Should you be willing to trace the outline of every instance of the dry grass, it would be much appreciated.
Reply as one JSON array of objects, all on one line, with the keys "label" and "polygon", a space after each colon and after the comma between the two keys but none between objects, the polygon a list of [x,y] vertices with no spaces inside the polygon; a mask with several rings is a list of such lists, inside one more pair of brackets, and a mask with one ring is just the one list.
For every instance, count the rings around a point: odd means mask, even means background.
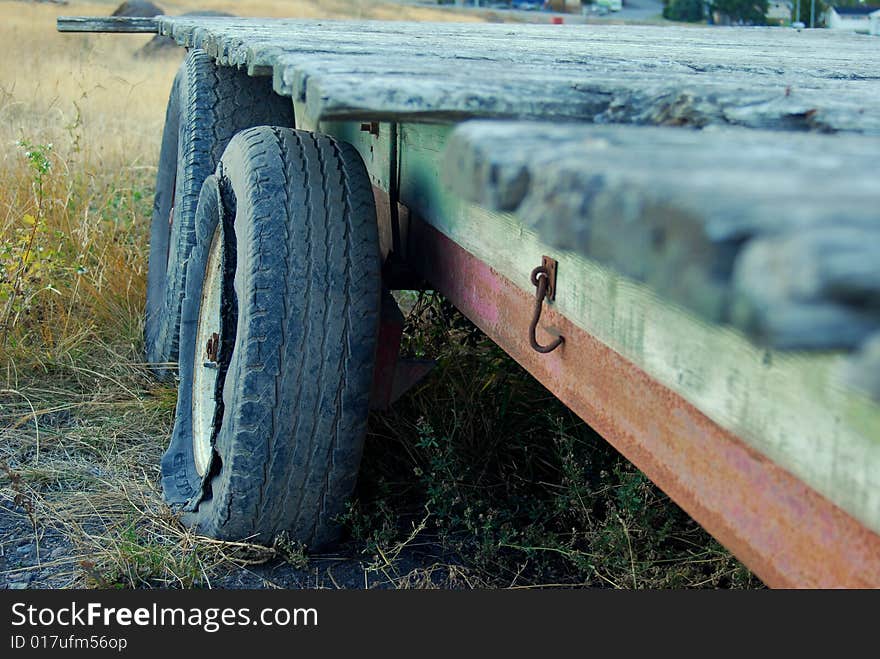
[{"label": "dry grass", "polygon": [[[146,258],[144,235],[167,96],[179,59],[173,56],[150,60],[132,58],[132,53],[151,37],[142,35],[64,35],[54,32],[54,19],[57,14],[108,14],[114,3],[73,3],[65,7],[7,1],[0,6],[3,39],[0,48],[0,140],[5,145],[0,162],[3,189],[0,193],[0,235],[6,251],[0,258],[7,278],[13,278],[17,307],[10,318],[0,317],[0,327],[9,332],[0,349],[1,361],[11,370],[31,360],[51,363],[90,341],[93,328],[104,328],[110,336],[138,340]],[[247,15],[264,15],[432,19],[449,16],[434,10],[369,2],[218,2],[211,6]],[[43,178],[43,191],[34,190],[35,173],[24,154],[49,145],[46,156],[51,169]],[[32,260],[24,290],[19,291],[21,262],[23,255]],[[203,4],[181,2],[164,5],[169,13],[183,12]],[[40,317],[39,322],[13,322],[23,314]],[[24,140],[34,148],[16,146]],[[0,310],[8,300],[0,298]]]},{"label": "dry grass", "polygon": [[169,16],[208,7],[241,16],[349,19],[414,21],[440,21],[475,22],[481,20],[476,17],[456,14],[427,7],[408,5],[402,5],[372,0],[244,0],[213,0],[209,3],[201,3],[189,1],[179,2],[157,2]]},{"label": "dry grass", "polygon": [[[7,283],[15,288],[15,309],[0,320],[6,334],[0,352],[8,371],[40,364],[46,368],[106,335],[128,359],[136,352],[145,273],[145,225],[167,94],[177,64],[172,60],[148,62],[132,59],[132,45],[123,38],[106,35],[66,36],[52,31],[56,8],[7,2],[0,7],[4,27],[0,51],[0,139],[5,146],[0,164],[0,233],[9,252],[2,258]],[[26,154],[44,152],[48,171],[40,176]],[[21,244],[31,260],[22,281]]]},{"label": "dry grass", "polygon": [[[30,514],[37,539],[49,527],[59,527],[75,541],[79,556],[113,558],[101,549],[118,513],[155,496],[155,464],[173,407],[173,392],[154,388],[139,363],[150,192],[168,88],[176,67],[175,62],[147,63],[131,59],[132,44],[123,38],[96,35],[69,38],[54,32],[54,17],[61,9],[97,13],[105,8],[95,5],[59,7],[5,2],[0,8],[2,23],[0,90],[0,246],[0,390],[0,461],[8,470],[0,495],[5,500],[17,498]],[[69,566],[70,585],[83,585],[89,577],[73,556],[60,559]]]},{"label": "dry grass", "polygon": [[[173,56],[146,61],[131,55],[151,37],[139,35],[64,35],[54,32],[56,15],[108,15],[116,3],[72,3],[67,6],[6,2],[0,4],[0,141],[4,146],[0,163],[0,461],[0,501],[17,500],[33,523],[35,539],[53,527],[77,546],[75,554],[62,559],[69,567],[69,585],[188,585],[208,582],[217,564],[240,564],[274,555],[275,551],[198,539],[181,527],[162,503],[158,490],[158,463],[172,417],[176,392],[151,381],[141,363],[144,291],[153,182],[168,91],[180,58]],[[244,15],[423,19],[441,16],[438,12],[366,2],[252,2],[215,2],[212,7]],[[203,7],[202,3],[160,3],[172,14]]]},{"label": "dry grass", "polygon": [[[155,474],[141,462],[158,456],[157,438],[167,428],[174,398],[167,391],[153,390],[138,362],[145,273],[145,221],[163,105],[175,66],[171,61],[155,66],[130,60],[130,45],[118,38],[90,37],[68,39],[53,32],[56,7],[5,2],[0,8],[4,32],[0,45],[0,140],[4,145],[0,167],[0,373],[0,461],[8,470],[0,495],[5,500],[17,498],[29,513],[37,539],[47,526],[60,526],[77,541],[79,554],[93,557],[100,538],[86,531],[82,519],[91,519],[88,528],[94,532],[148,482],[155,482]],[[74,558],[67,557],[71,585],[82,585],[87,577]],[[116,71],[108,63],[121,64]]]}]

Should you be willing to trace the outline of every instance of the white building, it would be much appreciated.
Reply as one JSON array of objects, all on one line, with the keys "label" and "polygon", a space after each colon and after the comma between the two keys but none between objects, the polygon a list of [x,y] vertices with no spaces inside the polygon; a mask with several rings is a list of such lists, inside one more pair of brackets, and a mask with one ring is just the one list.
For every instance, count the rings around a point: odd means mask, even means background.
[{"label": "white building", "polygon": [[831,29],[837,29],[858,32],[876,34],[880,23],[880,7],[862,5],[855,7],[841,7],[831,6],[826,13],[826,26]]},{"label": "white building", "polygon": [[791,23],[792,15],[792,3],[787,0],[769,0],[768,5],[768,9],[765,15],[765,18],[768,25],[787,25]]}]

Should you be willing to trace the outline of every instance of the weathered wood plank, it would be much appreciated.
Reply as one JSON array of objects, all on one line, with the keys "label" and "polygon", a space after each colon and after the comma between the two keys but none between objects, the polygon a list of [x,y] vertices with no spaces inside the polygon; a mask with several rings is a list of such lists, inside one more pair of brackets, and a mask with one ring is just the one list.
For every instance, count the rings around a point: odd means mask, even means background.
[{"label": "weathered wood plank", "polygon": [[203,48],[222,64],[246,67],[253,73],[273,73],[276,91],[303,101],[308,121],[357,118],[451,122],[466,117],[571,119],[580,121],[697,126],[729,124],[759,128],[880,133],[880,77],[877,73],[878,50],[868,38],[767,29],[736,30],[656,27],[427,24],[179,18],[160,18],[160,29],[185,45]]},{"label": "weathered wood plank", "polygon": [[728,129],[685,131],[675,129],[495,122],[470,122],[459,127],[450,141],[444,169],[446,180],[456,192],[491,209],[512,211],[552,247],[574,250],[649,286],[660,295],[696,311],[712,322],[730,322],[773,347],[809,349],[854,348],[871,333],[880,330],[880,191],[875,177],[880,160],[880,138],[786,134]]},{"label": "weathered wood plank", "polygon": [[58,17],[56,22],[57,32],[64,32],[122,33],[158,33],[158,26],[156,18],[149,17]]},{"label": "weathered wood plank", "polygon": [[733,280],[734,299],[731,318],[734,323],[767,342],[784,347],[799,346],[810,348],[856,348],[872,333],[880,330],[880,190],[873,202],[874,226],[860,226],[834,220],[833,206],[828,207],[828,221],[825,226],[806,227],[781,234],[757,238],[748,242],[737,259]]},{"label": "weathered wood plank", "polygon": [[880,331],[864,342],[859,351],[850,357],[841,369],[842,380],[858,390],[869,394],[876,402],[880,403]]},{"label": "weathered wood plank", "polygon": [[[174,33],[180,42],[210,50],[222,43],[228,57],[245,58],[249,49],[267,45],[293,53],[324,52],[328,54],[348,53],[407,53],[426,58],[441,56],[461,59],[590,65],[595,59],[623,65],[635,61],[653,69],[699,73],[746,71],[760,75],[783,75],[788,72],[821,78],[878,79],[872,65],[873,41],[839,33],[799,33],[778,29],[736,30],[632,26],[564,26],[378,22],[234,19],[163,17],[164,33]],[[828,51],[826,57],[817,57],[816,45]]]}]

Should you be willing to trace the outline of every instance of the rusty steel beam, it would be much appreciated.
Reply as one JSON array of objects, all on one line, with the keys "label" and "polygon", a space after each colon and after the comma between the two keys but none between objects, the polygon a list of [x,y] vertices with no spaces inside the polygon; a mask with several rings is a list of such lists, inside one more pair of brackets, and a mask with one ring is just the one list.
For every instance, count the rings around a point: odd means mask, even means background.
[{"label": "rusty steel beam", "polygon": [[432,360],[409,358],[400,356],[400,348],[405,319],[395,300],[390,293],[384,292],[382,302],[370,406],[374,410],[386,410],[410,389],[419,383],[437,364]]},{"label": "rusty steel beam", "polygon": [[385,410],[389,408],[392,402],[392,395],[395,377],[395,372],[399,359],[399,352],[404,322],[404,318],[398,306],[389,293],[384,292],[382,302],[376,356],[371,394],[371,409],[378,410]]},{"label": "rusty steel beam", "polygon": [[537,333],[543,343],[562,334],[565,343],[550,354],[538,354],[529,345],[529,325],[534,308],[534,293],[526,292],[530,282],[511,282],[432,227],[413,217],[410,222],[408,263],[510,355],[640,469],[690,515],[771,587],[880,587],[880,536],[701,413],[698,409],[545,304]]}]

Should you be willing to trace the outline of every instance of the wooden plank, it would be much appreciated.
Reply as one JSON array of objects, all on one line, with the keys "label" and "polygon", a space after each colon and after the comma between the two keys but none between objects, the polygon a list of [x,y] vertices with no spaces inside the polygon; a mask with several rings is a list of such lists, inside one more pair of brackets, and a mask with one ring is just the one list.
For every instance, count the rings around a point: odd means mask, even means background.
[{"label": "wooden plank", "polygon": [[[526,292],[533,293],[528,274],[546,253],[559,260],[558,290],[554,308],[575,325],[695,406],[715,423],[735,435],[760,454],[786,470],[876,532],[880,530],[880,406],[856,392],[842,379],[849,357],[839,352],[812,355],[758,348],[739,331],[711,323],[657,295],[652,289],[573,251],[554,248],[512,214],[487,210],[469,203],[442,184],[443,154],[452,129],[448,127],[405,123],[399,127],[401,201],[453,241]],[[342,136],[341,124],[322,124],[321,129]],[[373,150],[390,148],[387,135],[380,135]],[[368,157],[368,143],[362,140],[357,147]]]},{"label": "wooden plank", "polygon": [[63,16],[56,19],[57,32],[82,32],[105,33],[158,33],[158,26],[156,18],[149,17],[71,17]]},{"label": "wooden plank", "polygon": [[248,71],[273,74],[276,91],[301,100],[310,121],[352,118],[446,122],[467,117],[543,118],[622,123],[704,126],[722,123],[772,129],[880,133],[880,77],[876,76],[878,53],[871,40],[814,31],[755,29],[728,30],[666,27],[433,24],[314,21],[281,21],[160,17],[160,29],[186,46],[203,48],[224,65],[248,67]]},{"label": "wooden plank", "polygon": [[880,195],[876,179],[880,138],[774,133],[742,130],[686,131],[669,128],[606,127],[537,123],[473,122],[460,126],[451,138],[444,168],[446,181],[460,194],[491,209],[512,211],[544,241],[555,248],[574,250],[652,288],[660,296],[688,307],[713,322],[731,322],[768,346],[784,349],[854,349],[880,328]]},{"label": "wooden plank", "polygon": [[850,356],[842,371],[844,381],[858,390],[866,392],[878,403],[880,403],[880,333],[876,333],[862,343],[858,352]]},{"label": "wooden plank", "polygon": [[[664,72],[686,72],[701,73],[747,71],[757,75],[791,73],[819,78],[873,79],[877,76],[872,64],[873,45],[870,39],[853,40],[853,36],[839,33],[797,33],[785,30],[734,30],[633,26],[560,26],[390,22],[178,17],[163,17],[163,30],[188,46],[197,46],[229,60],[230,65],[243,65],[264,47],[280,52],[324,54],[411,54],[425,59],[439,57],[478,64],[483,61],[531,62],[539,65],[572,63],[578,65],[639,63]],[[850,47],[845,51],[829,52],[829,58],[817,62],[815,44]],[[786,46],[784,55],[778,52],[780,44]]]}]

